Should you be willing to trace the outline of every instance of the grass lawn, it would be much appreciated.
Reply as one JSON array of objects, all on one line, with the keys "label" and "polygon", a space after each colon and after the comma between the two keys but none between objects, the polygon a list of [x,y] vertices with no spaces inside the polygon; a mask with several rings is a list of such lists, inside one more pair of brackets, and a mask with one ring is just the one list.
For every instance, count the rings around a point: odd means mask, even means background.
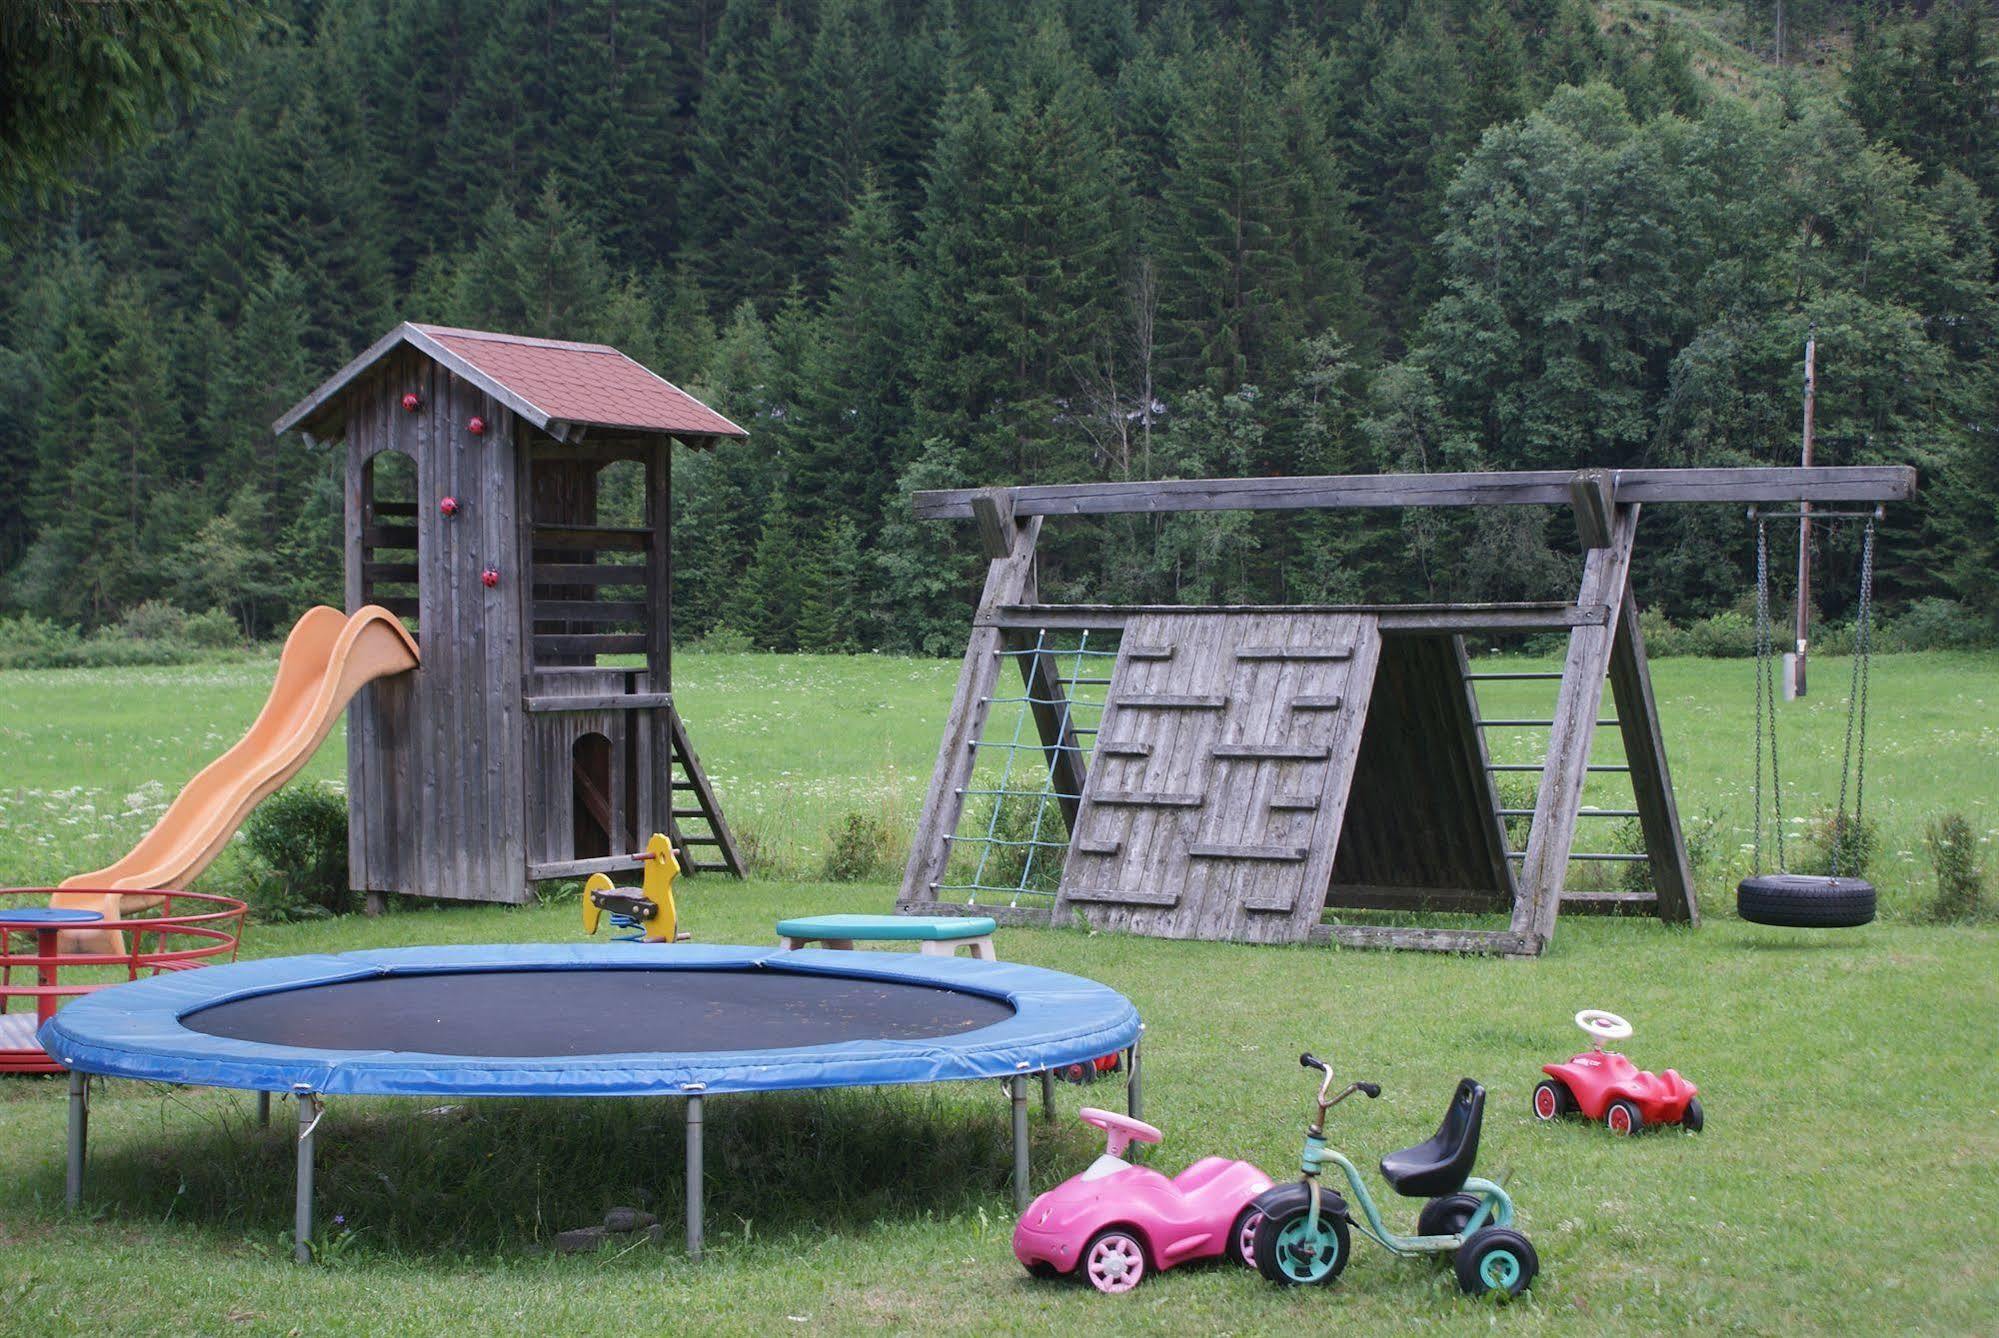
[{"label": "grass lawn", "polygon": [[[425,1115],[420,1102],[336,1101],[322,1130],[319,1197],[325,1263],[287,1262],[291,1170],[286,1132],[254,1129],[246,1097],[115,1082],[94,1102],[88,1215],[61,1213],[63,1096],[59,1080],[0,1081],[0,1331],[610,1330],[644,1323],[722,1332],[887,1329],[1263,1332],[1302,1324],[1656,1332],[1670,1328],[1990,1332],[1999,1313],[1999,1267],[1976,1228],[1999,1193],[1999,927],[1925,927],[1913,915],[1928,890],[1922,823],[1955,807],[1988,842],[1999,817],[1991,702],[1999,702],[1999,656],[1917,655],[1877,662],[1868,805],[1883,821],[1883,924],[1820,936],[1746,926],[1728,912],[1747,834],[1749,666],[1672,660],[1656,668],[1683,815],[1706,849],[1707,926],[1689,933],[1642,921],[1564,921],[1547,957],[1530,963],[1113,938],[1066,930],[1003,930],[1003,955],[1098,978],[1132,996],[1147,1020],[1147,1111],[1168,1136],[1151,1161],[1169,1172],[1208,1152],[1251,1158],[1279,1176],[1293,1163],[1310,1088],[1294,1057],[1307,1046],[1384,1087],[1382,1100],[1339,1107],[1329,1133],[1361,1164],[1430,1133],[1458,1076],[1479,1076],[1491,1092],[1481,1169],[1514,1192],[1544,1268],[1533,1295],[1504,1309],[1468,1301],[1440,1266],[1393,1260],[1364,1241],[1336,1289],[1293,1293],[1223,1267],[1170,1272],[1123,1299],[1029,1279],[1011,1259],[1007,1110],[996,1085],[709,1102],[709,1261],[689,1267],[670,1244],[579,1258],[537,1254],[532,1244],[621,1202],[672,1212],[680,1196],[680,1108],[669,1102],[485,1102]],[[689,725],[739,825],[754,832],[784,876],[686,885],[682,913],[700,939],[760,943],[781,913],[888,908],[892,887],[805,882],[827,821],[861,807],[907,825],[927,773],[954,666],[913,660],[690,655],[679,664]],[[45,882],[119,855],[191,772],[235,738],[268,687],[268,665],[0,674],[0,882]],[[1568,1017],[1581,1006],[1611,1007],[1638,1025],[1627,1051],[1644,1066],[1676,1066],[1702,1085],[1708,1129],[1615,1142],[1600,1128],[1535,1126],[1526,1107],[1540,1065],[1582,1045]],[[246,952],[269,955],[405,943],[572,939],[573,903],[514,909],[456,908],[251,929]],[[1842,664],[1814,666],[1822,696],[1786,709],[1786,769],[1800,813],[1830,801],[1844,721]],[[1088,1164],[1096,1137],[1072,1118],[1085,1094],[1063,1087],[1061,1121],[1035,1125],[1036,1185],[1050,1186]],[[1530,684],[1486,698],[1489,710],[1531,707]],[[337,739],[309,774],[342,775]]]}]

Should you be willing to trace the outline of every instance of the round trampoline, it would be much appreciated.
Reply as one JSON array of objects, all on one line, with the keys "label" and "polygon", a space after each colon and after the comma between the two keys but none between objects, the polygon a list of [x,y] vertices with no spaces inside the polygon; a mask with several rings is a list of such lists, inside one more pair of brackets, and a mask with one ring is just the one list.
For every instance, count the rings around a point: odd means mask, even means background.
[{"label": "round trampoline", "polygon": [[1051,1071],[1129,1048],[1130,1102],[1137,1106],[1138,1013],[1124,996],[1091,980],[1022,964],[879,952],[615,943],[428,947],[271,959],[165,975],[99,991],[65,1008],[41,1028],[39,1041],[71,1071],[69,1198],[80,1200],[90,1074],[250,1090],[296,1097],[299,1116],[298,1242],[309,1242],[313,1137],[326,1095],[493,1096],[679,1096],[687,1101],[688,1250],[699,1255],[703,1097],[727,1093],[986,1079],[1006,1079],[1014,1113],[1016,1198],[1026,1191],[1025,1078],[1042,1075],[1045,1102],[1052,1102]]}]

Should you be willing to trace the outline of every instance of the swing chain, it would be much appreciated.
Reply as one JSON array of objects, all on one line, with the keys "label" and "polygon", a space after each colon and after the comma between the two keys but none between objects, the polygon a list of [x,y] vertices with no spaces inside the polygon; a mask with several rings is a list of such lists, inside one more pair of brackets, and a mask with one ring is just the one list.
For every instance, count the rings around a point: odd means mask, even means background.
[{"label": "swing chain", "polygon": [[[1864,803],[1866,717],[1871,659],[1871,622],[1875,566],[1876,523],[1869,519],[1863,535],[1859,596],[1855,619],[1855,635],[1840,788],[1832,847],[1832,871],[1835,878],[1842,873],[1842,860],[1850,841],[1858,841]],[[1846,805],[1849,776],[1854,780],[1854,808],[1851,828],[1847,828]],[[1858,756],[1855,750],[1856,722],[1858,731]]]},{"label": "swing chain", "polygon": [[1763,872],[1763,755],[1767,713],[1771,783],[1771,810],[1778,869],[1786,867],[1779,773],[1776,713],[1777,696],[1771,611],[1767,519],[1757,514],[1757,576],[1755,618],[1756,692],[1753,800],[1753,856],[1756,873]]}]

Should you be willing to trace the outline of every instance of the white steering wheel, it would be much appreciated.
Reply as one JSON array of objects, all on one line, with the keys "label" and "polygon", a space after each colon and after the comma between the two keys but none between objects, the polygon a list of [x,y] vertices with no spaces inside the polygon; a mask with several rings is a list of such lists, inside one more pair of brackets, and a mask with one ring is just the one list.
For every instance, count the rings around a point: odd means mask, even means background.
[{"label": "white steering wheel", "polygon": [[1626,1020],[1615,1014],[1599,1009],[1585,1009],[1575,1015],[1575,1024],[1597,1042],[1622,1040],[1631,1037],[1634,1029]]}]

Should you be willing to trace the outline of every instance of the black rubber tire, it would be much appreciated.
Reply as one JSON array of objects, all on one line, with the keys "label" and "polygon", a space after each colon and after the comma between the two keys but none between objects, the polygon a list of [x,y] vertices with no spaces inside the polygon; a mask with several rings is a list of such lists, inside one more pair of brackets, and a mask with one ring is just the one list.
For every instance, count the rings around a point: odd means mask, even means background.
[{"label": "black rubber tire", "polygon": [[1739,882],[1737,908],[1739,917],[1747,922],[1783,927],[1814,928],[1858,927],[1875,920],[1877,898],[1875,888],[1864,879],[1853,877],[1836,878],[1808,875],[1778,873],[1756,875]]},{"label": "black rubber tire", "polygon": [[1061,1270],[1054,1264],[1045,1260],[1038,1260],[1024,1265],[1030,1275],[1038,1279],[1056,1279],[1062,1276]]},{"label": "black rubber tire", "polygon": [[1247,1268],[1255,1269],[1253,1232],[1251,1236],[1250,1250],[1246,1253],[1240,1246],[1244,1236],[1254,1226],[1261,1226],[1261,1212],[1253,1203],[1244,1207],[1234,1219],[1225,1249],[1225,1257],[1231,1262]]},{"label": "black rubber tire", "polygon": [[[1634,1136],[1644,1131],[1647,1126],[1640,1110],[1634,1103],[1627,1100],[1620,1099],[1612,1101],[1606,1108],[1604,1120],[1606,1127],[1619,1136]],[[1627,1123],[1621,1131],[1614,1121],[1620,1109],[1626,1115]]]},{"label": "black rubber tire", "polygon": [[1538,1257],[1531,1243],[1524,1234],[1506,1227],[1486,1227],[1477,1233],[1459,1249],[1453,1262],[1460,1288],[1469,1295],[1482,1296],[1496,1289],[1484,1275],[1484,1264],[1490,1255],[1503,1250],[1512,1255],[1517,1263],[1517,1274],[1504,1288],[1507,1295],[1516,1296],[1529,1288],[1538,1272]]},{"label": "black rubber tire", "polygon": [[[1278,1240],[1283,1230],[1293,1222],[1306,1217],[1310,1209],[1301,1207],[1274,1215],[1266,1214],[1256,1233],[1254,1249],[1256,1266],[1265,1278],[1273,1282],[1290,1286],[1306,1285],[1301,1281],[1283,1273],[1278,1260]],[[1322,1208],[1321,1221],[1330,1221],[1339,1252],[1334,1266],[1324,1275],[1312,1281],[1316,1285],[1328,1285],[1335,1281],[1344,1269],[1350,1257],[1350,1234],[1344,1214],[1328,1212]]]},{"label": "black rubber tire", "polygon": [[1698,1098],[1694,1097],[1689,1099],[1680,1121],[1680,1126],[1690,1132],[1700,1132],[1704,1127],[1704,1110]]},{"label": "black rubber tire", "polygon": [[[1538,1083],[1530,1099],[1530,1107],[1537,1120],[1548,1122],[1558,1121],[1576,1113],[1577,1104],[1572,1093],[1566,1084],[1557,1079],[1547,1078]],[[1544,1089],[1553,1094],[1554,1111],[1553,1115],[1543,1115],[1541,1109],[1541,1094]]]},{"label": "black rubber tire", "polygon": [[1416,1234],[1423,1236],[1458,1235],[1483,1202],[1477,1195],[1465,1193],[1455,1193],[1433,1198],[1426,1202],[1418,1216]]}]

